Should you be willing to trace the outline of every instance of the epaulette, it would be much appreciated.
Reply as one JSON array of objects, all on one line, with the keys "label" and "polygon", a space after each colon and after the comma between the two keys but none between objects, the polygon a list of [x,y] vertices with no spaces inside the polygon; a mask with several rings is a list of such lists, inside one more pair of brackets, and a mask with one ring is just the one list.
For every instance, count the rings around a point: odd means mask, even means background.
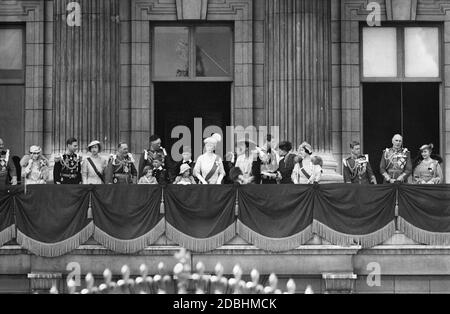
[{"label": "epaulette", "polygon": [[135,163],[135,161],[132,154],[130,153],[128,153],[128,157],[129,157],[131,162],[134,163]]},{"label": "epaulette", "polygon": [[8,148],[6,151],[5,160],[7,164],[9,161],[10,155],[10,151]]},{"label": "epaulette", "polygon": [[148,151],[146,150],[144,150],[144,160],[148,160]]},{"label": "epaulette", "polygon": [[344,157],[343,162],[344,167],[348,167],[347,161],[352,157],[347,157],[349,158],[345,158]]},{"label": "epaulette", "polygon": [[54,160],[55,162],[59,162],[63,159],[63,155],[61,154],[57,154],[59,155],[55,155]]}]

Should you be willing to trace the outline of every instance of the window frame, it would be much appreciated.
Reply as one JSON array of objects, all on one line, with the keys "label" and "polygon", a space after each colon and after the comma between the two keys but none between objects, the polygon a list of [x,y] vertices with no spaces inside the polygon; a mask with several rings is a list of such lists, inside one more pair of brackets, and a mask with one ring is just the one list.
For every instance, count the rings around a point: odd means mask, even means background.
[{"label": "window frame", "polygon": [[24,24],[18,23],[0,23],[0,29],[20,29],[22,32],[22,69],[0,69],[0,85],[19,85],[25,83],[26,57],[26,28]]},{"label": "window frame", "polygon": [[[444,55],[443,46],[443,25],[439,23],[383,23],[382,27],[392,27],[396,28],[397,34],[397,77],[368,77],[364,76],[364,46],[363,29],[369,26],[365,24],[361,24],[359,33],[360,51],[360,81],[364,83],[367,82],[443,82],[443,61]],[[439,58],[438,63],[439,73],[439,77],[406,77],[406,54],[405,31],[406,28],[438,28],[438,46]]]},{"label": "window frame", "polygon": [[[152,23],[151,28],[151,49],[150,49],[152,64],[154,65],[156,61],[155,46],[156,48],[155,37],[155,29],[158,27],[184,27],[188,28],[189,38],[189,77],[166,77],[156,76],[154,66],[151,67],[151,76],[153,82],[234,82],[234,62],[235,58],[234,53],[234,46],[235,42],[234,37],[234,25],[231,23],[222,23],[224,22],[214,23],[210,22],[206,23],[174,23],[169,22],[165,23],[162,22],[158,23]],[[198,77],[196,74],[196,41],[195,30],[199,27],[222,27],[229,27],[232,33],[230,44],[230,76],[208,77]]]}]

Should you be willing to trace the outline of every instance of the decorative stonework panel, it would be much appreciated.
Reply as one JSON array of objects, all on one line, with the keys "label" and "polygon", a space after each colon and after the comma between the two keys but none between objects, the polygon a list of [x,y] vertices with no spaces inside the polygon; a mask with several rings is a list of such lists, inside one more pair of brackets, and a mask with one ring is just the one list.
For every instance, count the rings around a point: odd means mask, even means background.
[{"label": "decorative stonework panel", "polygon": [[177,16],[178,20],[205,20],[207,15],[208,4],[208,0],[176,0],[177,8]]},{"label": "decorative stonework panel", "polygon": [[386,0],[387,19],[390,21],[394,20],[409,21],[414,21],[416,18],[417,4],[417,0]]}]

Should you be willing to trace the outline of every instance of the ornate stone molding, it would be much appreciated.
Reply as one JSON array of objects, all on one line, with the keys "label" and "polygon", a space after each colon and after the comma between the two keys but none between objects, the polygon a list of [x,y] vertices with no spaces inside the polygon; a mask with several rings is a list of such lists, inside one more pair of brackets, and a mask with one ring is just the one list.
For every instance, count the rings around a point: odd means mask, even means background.
[{"label": "ornate stone molding", "polygon": [[418,0],[386,0],[387,19],[390,21],[394,20],[407,21],[416,21],[417,4]]},{"label": "ornate stone molding", "polygon": [[176,0],[177,12],[177,16],[178,20],[205,20],[207,16],[208,4],[208,0]]},{"label": "ornate stone molding", "polygon": [[[201,6],[200,19],[229,21],[244,20],[252,20],[253,13],[252,10],[252,0],[195,0],[197,1],[201,1]],[[166,20],[170,21],[179,19],[183,19],[183,1],[194,1],[192,0],[134,0],[134,4],[132,6],[132,20]],[[189,16],[187,19],[191,19]]]},{"label": "ornate stone molding", "polygon": [[[381,16],[384,21],[398,21],[411,20],[413,21],[418,19],[423,20],[443,21],[450,20],[450,2],[446,0],[408,0],[405,2],[400,2],[410,5],[409,17],[395,11],[394,7],[398,1],[404,1],[402,0],[376,0],[373,2],[379,2],[381,9]],[[366,8],[368,3],[372,1],[364,0],[343,0],[343,8],[341,14],[343,20],[362,21],[366,19],[369,12]],[[405,5],[402,10],[408,11]]]},{"label": "ornate stone molding", "polygon": [[34,22],[43,20],[43,1],[33,0],[27,1],[8,0],[0,2],[0,22],[21,21],[21,22],[26,21]]}]

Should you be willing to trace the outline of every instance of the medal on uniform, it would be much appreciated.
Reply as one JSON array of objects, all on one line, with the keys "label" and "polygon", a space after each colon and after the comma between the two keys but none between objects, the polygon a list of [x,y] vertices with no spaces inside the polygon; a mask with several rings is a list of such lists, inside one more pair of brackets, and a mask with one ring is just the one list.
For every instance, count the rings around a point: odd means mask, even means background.
[{"label": "medal on uniform", "polygon": [[117,184],[118,183],[118,179],[116,178],[113,179],[113,184]]}]

